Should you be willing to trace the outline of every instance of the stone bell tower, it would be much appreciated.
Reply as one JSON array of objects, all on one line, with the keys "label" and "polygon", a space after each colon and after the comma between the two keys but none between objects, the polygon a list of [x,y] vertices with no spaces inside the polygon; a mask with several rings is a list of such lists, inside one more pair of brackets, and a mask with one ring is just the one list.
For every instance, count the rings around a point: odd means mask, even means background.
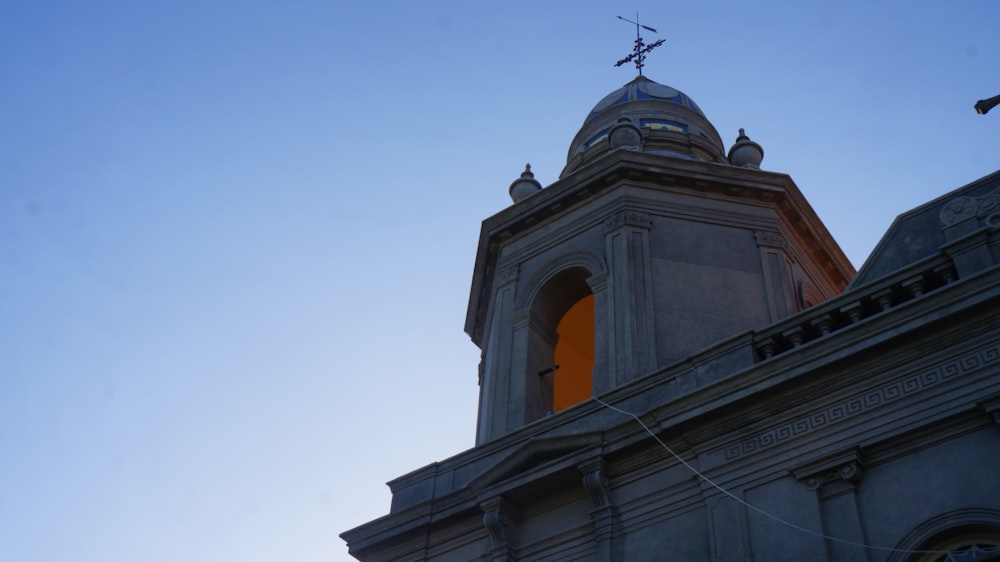
[{"label": "stone bell tower", "polygon": [[[789,176],[759,169],[764,150],[741,132],[727,154],[717,131],[690,97],[677,90],[640,76],[601,100],[586,118],[569,149],[567,164],[559,180],[543,188],[528,169],[509,187],[514,204],[483,222],[474,271],[465,329],[482,351],[477,444],[482,444],[593,396],[634,381],[742,332],[766,325],[837,295],[845,288],[855,271]],[[751,346],[712,350],[718,361],[743,361]]]}]

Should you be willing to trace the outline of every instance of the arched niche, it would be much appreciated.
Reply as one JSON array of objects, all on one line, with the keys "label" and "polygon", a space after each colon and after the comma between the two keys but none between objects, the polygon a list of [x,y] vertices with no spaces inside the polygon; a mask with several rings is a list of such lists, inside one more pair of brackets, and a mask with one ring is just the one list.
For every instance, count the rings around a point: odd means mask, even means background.
[{"label": "arched niche", "polygon": [[595,318],[594,295],[588,281],[592,276],[592,272],[583,266],[575,265],[560,270],[546,280],[539,290],[534,293],[530,306],[527,351],[525,397],[527,422],[582,401],[592,395],[592,377],[595,347]]}]

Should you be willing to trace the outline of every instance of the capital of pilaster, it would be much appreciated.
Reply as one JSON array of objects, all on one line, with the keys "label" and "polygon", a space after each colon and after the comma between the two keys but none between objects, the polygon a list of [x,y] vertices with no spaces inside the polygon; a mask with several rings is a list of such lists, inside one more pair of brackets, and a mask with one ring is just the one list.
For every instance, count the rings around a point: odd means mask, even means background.
[{"label": "capital of pilaster", "polygon": [[650,229],[652,224],[652,220],[649,214],[633,210],[627,209],[618,212],[604,221],[604,233],[608,234],[624,227],[628,226],[646,229]]},{"label": "capital of pilaster", "polygon": [[987,414],[991,416],[996,423],[1000,424],[1000,395],[998,395],[979,403],[979,404]]},{"label": "capital of pilaster", "polygon": [[853,487],[860,483],[863,475],[863,461],[859,450],[851,450],[819,460],[791,471],[809,490],[818,491],[826,485],[839,482]]},{"label": "capital of pilaster", "polygon": [[754,237],[758,245],[759,246],[763,246],[780,248],[784,248],[786,244],[785,240],[780,233],[771,231],[754,231]]},{"label": "capital of pilaster", "polygon": [[518,278],[520,269],[518,264],[514,264],[514,265],[500,269],[496,275],[496,285],[503,285],[515,282]]}]

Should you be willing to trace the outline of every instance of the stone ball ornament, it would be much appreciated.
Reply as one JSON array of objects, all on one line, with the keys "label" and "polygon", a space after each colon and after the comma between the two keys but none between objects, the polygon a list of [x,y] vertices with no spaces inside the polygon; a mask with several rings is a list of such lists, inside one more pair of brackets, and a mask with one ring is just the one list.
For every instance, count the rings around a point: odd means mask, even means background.
[{"label": "stone ball ornament", "polygon": [[609,134],[609,142],[613,148],[640,148],[642,140],[642,131],[637,127],[627,118],[622,118],[611,130]]},{"label": "stone ball ornament", "polygon": [[509,188],[509,192],[510,196],[515,203],[519,202],[536,193],[542,190],[542,185],[535,179],[530,167],[530,163],[525,165],[525,170],[518,179],[514,180]]},{"label": "stone ball ornament", "polygon": [[744,129],[740,128],[738,137],[728,153],[728,159],[731,164],[738,167],[759,168],[761,162],[764,154],[762,147],[747,136]]}]

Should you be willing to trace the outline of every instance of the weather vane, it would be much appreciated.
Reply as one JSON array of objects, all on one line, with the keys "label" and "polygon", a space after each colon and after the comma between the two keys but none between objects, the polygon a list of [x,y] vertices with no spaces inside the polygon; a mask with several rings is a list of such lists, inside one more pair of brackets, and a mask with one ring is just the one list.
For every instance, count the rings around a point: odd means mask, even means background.
[{"label": "weather vane", "polygon": [[654,33],[658,33],[656,29],[643,25],[639,23],[638,12],[636,15],[636,21],[629,20],[618,15],[617,18],[632,24],[636,25],[636,38],[633,52],[624,58],[618,61],[615,65],[617,67],[629,62],[634,62],[640,76],[642,75],[642,69],[647,53],[664,42],[664,39],[660,39],[648,45],[645,44],[640,34],[640,27]]}]

